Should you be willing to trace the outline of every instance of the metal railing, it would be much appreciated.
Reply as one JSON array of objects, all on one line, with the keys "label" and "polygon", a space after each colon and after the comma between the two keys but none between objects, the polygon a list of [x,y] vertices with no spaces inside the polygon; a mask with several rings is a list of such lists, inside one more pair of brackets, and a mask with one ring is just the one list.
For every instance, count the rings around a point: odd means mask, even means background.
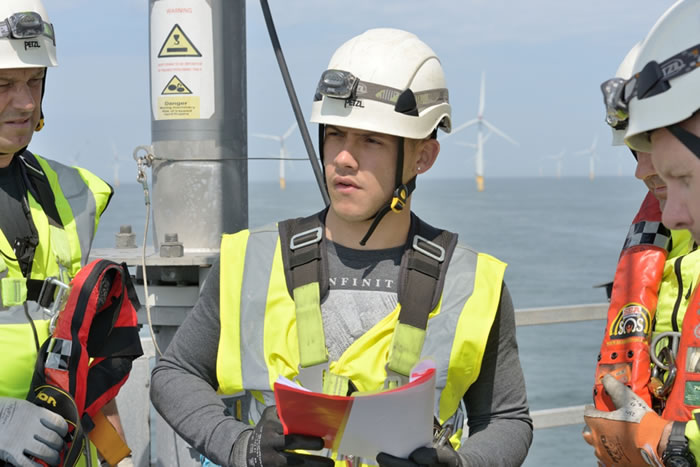
[{"label": "metal railing", "polygon": [[[603,320],[607,319],[608,303],[595,304],[519,309],[515,314],[516,326],[540,325],[598,320]],[[583,423],[583,417],[584,405],[546,409],[531,411],[531,415],[535,429],[542,429],[579,424]]]}]

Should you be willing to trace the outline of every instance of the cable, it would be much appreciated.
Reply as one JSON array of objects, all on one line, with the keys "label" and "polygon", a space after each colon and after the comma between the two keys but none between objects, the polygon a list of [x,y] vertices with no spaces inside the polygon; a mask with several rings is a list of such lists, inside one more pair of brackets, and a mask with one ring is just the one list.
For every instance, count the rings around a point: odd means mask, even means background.
[{"label": "cable", "polygon": [[267,27],[272,44],[295,116],[312,168],[324,202],[326,206],[330,205],[330,199],[325,187],[325,181],[303,116],[286,63],[276,31],[267,0],[260,0],[260,2]]},{"label": "cable", "polygon": [[[150,216],[150,209],[151,205],[146,172],[146,167],[150,167],[154,158],[151,149],[145,146],[139,146],[134,149],[133,156],[137,163],[138,171],[137,179],[142,185],[144,192],[144,200],[146,208],[146,214],[144,228],[144,234],[142,244],[141,264],[142,268],[144,292],[145,303],[149,332],[156,351],[159,357],[163,355],[156,340],[153,329],[149,299],[147,274],[146,265],[146,245]],[[141,148],[147,152],[146,156],[141,157],[137,157],[137,153]]]}]

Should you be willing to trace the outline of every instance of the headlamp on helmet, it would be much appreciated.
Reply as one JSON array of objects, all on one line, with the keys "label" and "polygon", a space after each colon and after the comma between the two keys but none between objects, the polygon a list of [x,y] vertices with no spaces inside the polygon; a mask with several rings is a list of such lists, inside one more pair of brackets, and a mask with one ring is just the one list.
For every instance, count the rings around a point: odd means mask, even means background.
[{"label": "headlamp on helmet", "polygon": [[606,122],[615,129],[627,129],[629,114],[628,106],[631,99],[636,97],[640,100],[652,97],[665,92],[671,88],[669,81],[677,77],[690,72],[700,67],[700,43],[671,57],[660,64],[653,60],[647,63],[641,71],[627,80],[620,78],[613,78],[601,83],[601,89],[603,93],[606,107]]},{"label": "headlamp on helmet", "polygon": [[39,13],[33,12],[20,12],[14,14],[0,22],[0,38],[25,39],[38,37],[43,35],[51,39],[55,46],[55,36],[53,26],[49,23],[44,21]]},{"label": "headlamp on helmet", "polygon": [[321,100],[323,96],[341,99],[347,99],[355,94],[359,80],[351,73],[346,71],[330,69],[323,72],[316,91],[315,100]]}]

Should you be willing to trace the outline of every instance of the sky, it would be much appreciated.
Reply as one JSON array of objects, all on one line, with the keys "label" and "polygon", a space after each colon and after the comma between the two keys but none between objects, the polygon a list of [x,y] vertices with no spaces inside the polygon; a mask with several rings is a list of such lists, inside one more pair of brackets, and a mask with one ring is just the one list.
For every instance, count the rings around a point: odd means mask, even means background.
[{"label": "sky", "polygon": [[[271,11],[304,115],[308,123],[314,89],[334,50],[348,39],[373,27],[395,27],[415,33],[439,55],[447,78],[454,127],[476,116],[482,71],[486,75],[485,118],[520,143],[517,147],[493,135],[485,145],[485,178],[555,176],[556,161],[548,157],[566,151],[562,167],[562,176],[588,176],[588,156],[574,155],[598,140],[597,175],[633,175],[634,160],[624,147],[610,147],[611,132],[605,123],[600,83],[613,75],[623,57],[636,42],[642,39],[661,14],[673,3],[668,0],[592,0],[574,2],[557,0],[471,0],[428,2],[421,0],[356,0],[349,2],[310,0],[270,0]],[[47,127],[35,136],[29,149],[47,157],[86,168],[111,182],[116,159],[121,183],[135,181],[136,167],[131,155],[136,146],[151,143],[149,28],[149,4],[155,0],[44,0],[57,36],[59,68],[49,70],[44,105]],[[272,49],[258,1],[245,1],[248,84],[248,156],[253,157],[277,156],[280,147],[276,142],[252,136],[255,132],[282,135],[295,120]],[[443,142],[439,159],[426,177],[474,179],[474,150],[457,143],[475,143],[476,129],[467,129]],[[249,161],[250,180],[277,180],[278,162]],[[287,162],[287,179],[313,180],[309,162]],[[304,157],[306,153],[299,131],[293,131],[286,146],[291,156]],[[194,0],[158,0],[186,6]],[[315,124],[308,129],[315,141]]]}]

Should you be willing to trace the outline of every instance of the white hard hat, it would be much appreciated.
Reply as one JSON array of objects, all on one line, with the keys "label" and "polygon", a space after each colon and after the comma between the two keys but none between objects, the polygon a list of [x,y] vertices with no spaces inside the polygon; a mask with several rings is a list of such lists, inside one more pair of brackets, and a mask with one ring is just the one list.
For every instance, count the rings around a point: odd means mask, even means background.
[{"label": "white hard hat", "polygon": [[402,30],[383,28],[369,30],[341,45],[334,54],[319,83],[312,107],[311,122],[365,130],[421,140],[430,135],[438,126],[448,133],[451,128],[451,112],[444,74],[439,60],[433,50],[413,34]]},{"label": "white hard hat", "polygon": [[651,146],[647,132],[681,122],[692,116],[700,107],[700,72],[696,71],[699,63],[700,41],[700,2],[696,0],[683,0],[676,3],[658,20],[645,39],[640,48],[639,55],[634,67],[634,76],[629,87],[633,84],[634,88],[628,103],[629,115],[629,124],[626,136],[626,143],[632,148],[640,151],[651,152]]},{"label": "white hard hat", "polygon": [[[637,42],[626,55],[615,73],[615,77],[627,80],[632,76],[633,67],[637,58],[641,44],[641,42]],[[612,126],[612,146],[620,146],[625,145],[626,122],[620,125],[613,123],[617,120],[615,115],[609,113],[605,120]],[[608,111],[612,110],[608,104],[606,95],[606,105]]]},{"label": "white hard hat", "polygon": [[49,67],[57,66],[55,39],[54,30],[43,5],[40,0],[0,0],[0,69],[16,68]]}]

